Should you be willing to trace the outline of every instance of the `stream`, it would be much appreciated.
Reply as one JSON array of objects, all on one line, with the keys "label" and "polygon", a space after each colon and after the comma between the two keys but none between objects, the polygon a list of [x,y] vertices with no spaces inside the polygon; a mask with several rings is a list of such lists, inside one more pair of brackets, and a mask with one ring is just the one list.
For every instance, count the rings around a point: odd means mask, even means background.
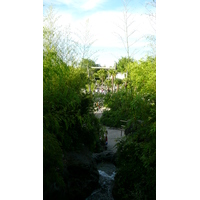
[{"label": "stream", "polygon": [[[112,190],[114,183],[114,178],[116,173],[116,169],[115,165],[110,162],[102,162],[98,164],[97,167],[99,174],[99,182],[100,188],[96,189],[90,196],[85,199],[86,200],[114,200],[114,199],[112,195]],[[116,148],[114,147],[116,143],[116,139],[121,137],[121,131],[116,129],[112,129],[107,127],[106,129],[108,132],[108,150],[110,150],[114,152],[116,152]],[[102,114],[102,111],[99,111],[95,113],[95,115],[97,118],[101,118]]]},{"label": "stream", "polygon": [[112,190],[114,182],[115,172],[116,168],[114,164],[106,162],[102,162],[97,165],[97,167],[99,174],[99,180],[100,188],[99,188],[93,192],[90,196],[85,199],[87,200],[114,200],[114,199],[112,195]]}]

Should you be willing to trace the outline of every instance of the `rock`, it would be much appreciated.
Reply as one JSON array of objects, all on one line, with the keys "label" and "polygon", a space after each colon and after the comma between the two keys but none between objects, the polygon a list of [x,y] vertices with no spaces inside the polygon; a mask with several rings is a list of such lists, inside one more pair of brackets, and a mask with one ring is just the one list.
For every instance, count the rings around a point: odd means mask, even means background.
[{"label": "rock", "polygon": [[92,155],[88,150],[84,149],[83,149],[79,152],[70,152],[66,153],[63,157],[63,162],[64,166],[63,171],[59,171],[62,175],[65,184],[65,188],[59,188],[59,187],[56,182],[52,183],[49,188],[45,188],[43,192],[43,199],[46,200],[85,200],[93,191],[99,187],[99,173],[97,167],[96,162],[93,160]]},{"label": "rock", "polygon": [[64,182],[66,183],[67,189],[66,193],[67,199],[72,200],[77,200],[75,199],[84,200],[88,196],[96,189],[99,187],[99,175],[96,164],[92,158],[91,154],[87,151],[83,151],[78,153],[76,152],[72,152],[68,153],[65,155],[66,165],[65,164],[66,171],[64,175]]},{"label": "rock", "polygon": [[92,156],[94,160],[95,160],[97,164],[101,162],[110,162],[114,164],[115,164],[116,155],[117,154],[112,151],[107,151],[109,150],[105,151],[104,151],[100,153],[93,153]]}]

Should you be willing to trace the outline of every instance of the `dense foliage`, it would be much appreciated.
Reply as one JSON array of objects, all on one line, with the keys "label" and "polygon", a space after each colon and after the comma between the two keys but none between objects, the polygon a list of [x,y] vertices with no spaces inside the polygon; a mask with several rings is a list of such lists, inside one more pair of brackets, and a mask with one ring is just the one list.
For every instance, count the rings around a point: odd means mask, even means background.
[{"label": "dense foliage", "polygon": [[[119,88],[123,81],[114,78],[118,72],[110,69],[109,73],[112,77],[112,82],[109,80],[105,80],[108,74],[104,69],[92,71],[91,66],[95,65],[94,61],[87,59],[82,59],[80,68],[72,66],[79,61],[75,59],[78,51],[74,47],[75,43],[68,37],[67,44],[63,43],[63,38],[57,28],[55,17],[50,9],[45,21],[43,36],[44,40],[43,51],[43,174],[44,192],[51,194],[52,187],[64,188],[65,184],[63,176],[63,155],[69,151],[81,151],[82,147],[86,147],[92,152],[97,151],[100,147],[100,142],[99,138],[103,136],[105,131],[93,113],[95,102],[110,108],[104,112],[101,121],[104,125],[112,127],[120,127],[120,120],[128,120],[127,129],[130,133],[118,141],[117,148],[117,173],[115,177],[115,185],[113,191],[114,199],[134,199],[138,200],[145,199],[155,199],[156,183],[156,58],[148,57],[144,60],[134,61],[130,58],[121,58],[118,63],[117,70],[121,72],[126,72],[127,76],[124,80],[124,85]],[[99,80],[97,84],[105,84],[109,88],[115,83],[118,87],[115,93],[113,89],[105,95],[101,94],[94,94],[86,92],[92,90],[96,87],[92,81],[97,76]],[[63,50],[63,46],[68,46],[67,51]]]},{"label": "dense foliage", "polygon": [[[71,151],[79,151],[84,147],[93,152],[98,150],[100,147],[99,137],[103,130],[98,120],[93,113],[93,106],[94,104],[92,94],[86,92],[86,85],[88,82],[87,74],[84,69],[70,66],[62,59],[62,55],[60,54],[59,45],[60,41],[56,31],[54,23],[48,23],[49,26],[44,26],[44,36],[43,59],[43,175],[44,193],[51,194],[52,188],[53,187],[64,188],[65,184],[63,180],[63,157],[66,152]],[[52,22],[52,17],[48,19]]]},{"label": "dense foliage", "polygon": [[[128,76],[127,80],[128,84],[126,91],[123,85],[122,89],[115,93],[109,93],[105,96],[104,101],[104,106],[110,108],[110,110],[104,112],[101,119],[102,123],[108,126],[120,127],[120,119],[127,120],[141,120],[145,121],[147,119],[151,117],[147,111],[147,110],[151,109],[151,112],[155,112],[155,107],[156,99],[156,58],[149,57],[145,60],[141,60],[137,62],[130,63],[128,69]],[[155,116],[154,119],[155,121]]]},{"label": "dense foliage", "polygon": [[122,73],[127,71],[127,68],[130,63],[133,63],[133,59],[124,57],[121,57],[118,62],[117,65],[117,70],[118,72],[122,72]]},{"label": "dense foliage", "polygon": [[127,90],[123,89],[116,93],[111,94],[107,94],[104,100],[104,105],[110,108],[110,110],[103,113],[101,120],[103,124],[113,127],[120,127],[120,120],[129,120],[127,126],[127,130],[129,130],[129,134],[118,141],[117,160],[118,170],[115,179],[115,185],[113,191],[114,199],[155,199],[156,193],[156,58],[149,57],[145,60],[141,60],[137,62],[129,63],[128,67]]},{"label": "dense foliage", "polygon": [[108,107],[110,109],[109,111],[105,110],[102,116],[101,121],[104,125],[112,127],[120,127],[120,121],[121,119],[126,120],[130,119],[131,115],[130,110],[130,101],[132,100],[132,96],[128,95],[127,94],[125,90],[121,90],[121,91],[114,93],[107,93],[107,94],[104,99],[104,106]]}]

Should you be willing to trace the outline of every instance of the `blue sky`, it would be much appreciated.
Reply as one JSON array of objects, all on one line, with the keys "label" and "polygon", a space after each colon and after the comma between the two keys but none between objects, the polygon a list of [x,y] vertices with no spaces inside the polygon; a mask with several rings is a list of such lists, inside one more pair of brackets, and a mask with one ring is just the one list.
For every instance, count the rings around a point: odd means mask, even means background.
[{"label": "blue sky", "polygon": [[[121,19],[123,18],[122,10],[123,11],[123,0],[43,0],[44,10],[44,14],[46,9],[49,5],[53,5],[57,12],[60,16],[60,24],[64,26],[69,24],[74,30],[81,27],[80,25],[85,23],[88,18],[91,28],[91,32],[95,37],[96,41],[91,48],[94,50],[98,50],[98,52],[95,57],[96,57],[96,63],[103,65],[109,66],[113,66],[115,61],[116,63],[122,56],[126,56],[126,52],[122,42],[119,38],[119,34],[123,35],[119,27],[122,27],[122,23]],[[139,39],[139,41],[132,46],[131,45],[130,51],[133,58],[138,60],[146,55],[148,50],[147,46],[148,44],[145,38],[146,35],[151,34],[155,35],[155,31],[153,30],[149,19],[146,14],[148,12],[145,6],[148,1],[146,0],[133,0],[130,4],[130,10],[132,14],[134,21],[130,30],[136,30],[136,31],[129,40],[134,42]]]}]

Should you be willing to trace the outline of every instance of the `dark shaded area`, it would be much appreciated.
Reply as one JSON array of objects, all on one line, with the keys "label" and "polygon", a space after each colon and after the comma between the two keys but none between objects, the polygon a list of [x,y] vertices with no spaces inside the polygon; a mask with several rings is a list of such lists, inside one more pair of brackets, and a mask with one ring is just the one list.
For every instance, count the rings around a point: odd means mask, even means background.
[{"label": "dark shaded area", "polygon": [[96,164],[94,161],[90,152],[84,148],[84,149],[78,152],[67,152],[63,158],[63,164],[64,162],[63,170],[57,169],[62,174],[65,185],[64,187],[61,187],[56,184],[56,182],[53,183],[50,188],[44,189],[44,200],[56,200],[56,199],[60,200],[64,199],[73,200],[85,200],[86,197],[90,195],[93,191],[99,187],[99,175]]}]

